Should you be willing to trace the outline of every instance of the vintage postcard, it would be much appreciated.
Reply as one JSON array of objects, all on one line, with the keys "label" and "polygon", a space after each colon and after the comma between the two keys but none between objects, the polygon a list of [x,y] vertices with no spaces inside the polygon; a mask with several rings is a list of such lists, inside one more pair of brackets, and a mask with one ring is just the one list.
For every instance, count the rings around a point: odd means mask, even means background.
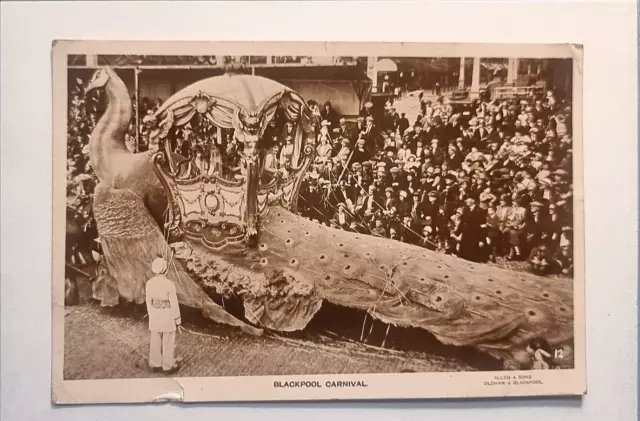
[{"label": "vintage postcard", "polygon": [[118,42],[60,41],[53,44],[54,157],[52,402],[57,403],[375,399],[580,395],[586,393],[582,127],[582,46],[568,45],[231,42]]}]

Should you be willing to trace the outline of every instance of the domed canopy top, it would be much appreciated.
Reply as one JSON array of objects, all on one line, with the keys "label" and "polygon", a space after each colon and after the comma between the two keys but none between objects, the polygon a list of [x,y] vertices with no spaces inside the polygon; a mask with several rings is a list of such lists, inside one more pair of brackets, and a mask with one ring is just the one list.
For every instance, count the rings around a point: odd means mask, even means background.
[{"label": "domed canopy top", "polygon": [[265,77],[250,75],[226,74],[201,80],[188,86],[171,96],[150,118],[158,124],[151,134],[154,145],[166,138],[171,128],[186,126],[197,113],[206,118],[215,126],[224,129],[233,129],[237,135],[240,131],[249,130],[261,137],[269,123],[279,108],[287,120],[297,123],[292,163],[297,164],[307,137],[314,138],[314,117],[304,99],[294,91],[284,85]]},{"label": "domed canopy top", "polygon": [[171,96],[154,115],[158,116],[168,109],[173,109],[199,95],[204,94],[211,97],[228,101],[242,108],[248,112],[258,112],[267,101],[280,94],[293,91],[289,88],[275,81],[260,76],[229,74],[220,76],[210,77],[194,83]]}]

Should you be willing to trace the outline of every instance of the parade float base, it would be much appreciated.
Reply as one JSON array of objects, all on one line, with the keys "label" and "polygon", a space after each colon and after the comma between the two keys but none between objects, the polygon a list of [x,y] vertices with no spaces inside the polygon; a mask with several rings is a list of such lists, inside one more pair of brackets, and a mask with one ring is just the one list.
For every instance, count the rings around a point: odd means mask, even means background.
[{"label": "parade float base", "polygon": [[573,285],[570,279],[547,278],[472,262],[396,241],[343,231],[312,222],[279,207],[274,207],[260,224],[260,241],[256,249],[236,245],[214,252],[198,241],[189,240],[173,244],[175,255],[189,273],[206,290],[210,290],[222,297],[238,297],[243,301],[245,318],[257,327],[286,332],[302,330],[308,325],[325,302],[362,311],[379,321],[392,326],[422,329],[432,334],[443,344],[475,348],[516,367],[529,364],[530,360],[524,349],[532,338],[543,338],[555,349],[564,349],[566,355],[573,347]]}]

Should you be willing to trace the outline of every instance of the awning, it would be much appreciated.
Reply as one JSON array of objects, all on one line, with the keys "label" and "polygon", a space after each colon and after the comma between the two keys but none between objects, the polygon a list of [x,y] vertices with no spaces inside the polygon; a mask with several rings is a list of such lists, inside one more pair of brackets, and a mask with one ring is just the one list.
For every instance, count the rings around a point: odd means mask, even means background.
[{"label": "awning", "polygon": [[370,82],[364,70],[356,66],[310,66],[308,67],[264,67],[255,69],[255,74],[278,81],[295,80],[335,81],[344,81],[355,82],[357,81]]}]

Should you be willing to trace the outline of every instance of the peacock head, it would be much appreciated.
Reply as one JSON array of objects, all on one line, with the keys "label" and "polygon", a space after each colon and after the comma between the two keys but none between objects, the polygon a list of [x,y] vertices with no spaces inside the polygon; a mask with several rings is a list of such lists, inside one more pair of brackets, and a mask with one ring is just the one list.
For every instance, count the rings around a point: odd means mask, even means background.
[{"label": "peacock head", "polygon": [[243,156],[250,162],[255,162],[258,153],[257,148],[258,142],[260,135],[261,116],[254,112],[248,112],[243,109],[239,109],[233,114],[232,123],[234,130],[234,138],[244,145]]},{"label": "peacock head", "polygon": [[86,94],[94,89],[101,88],[105,86],[109,79],[109,74],[106,69],[101,68],[96,71],[92,76],[88,84],[85,89],[85,94]]}]

